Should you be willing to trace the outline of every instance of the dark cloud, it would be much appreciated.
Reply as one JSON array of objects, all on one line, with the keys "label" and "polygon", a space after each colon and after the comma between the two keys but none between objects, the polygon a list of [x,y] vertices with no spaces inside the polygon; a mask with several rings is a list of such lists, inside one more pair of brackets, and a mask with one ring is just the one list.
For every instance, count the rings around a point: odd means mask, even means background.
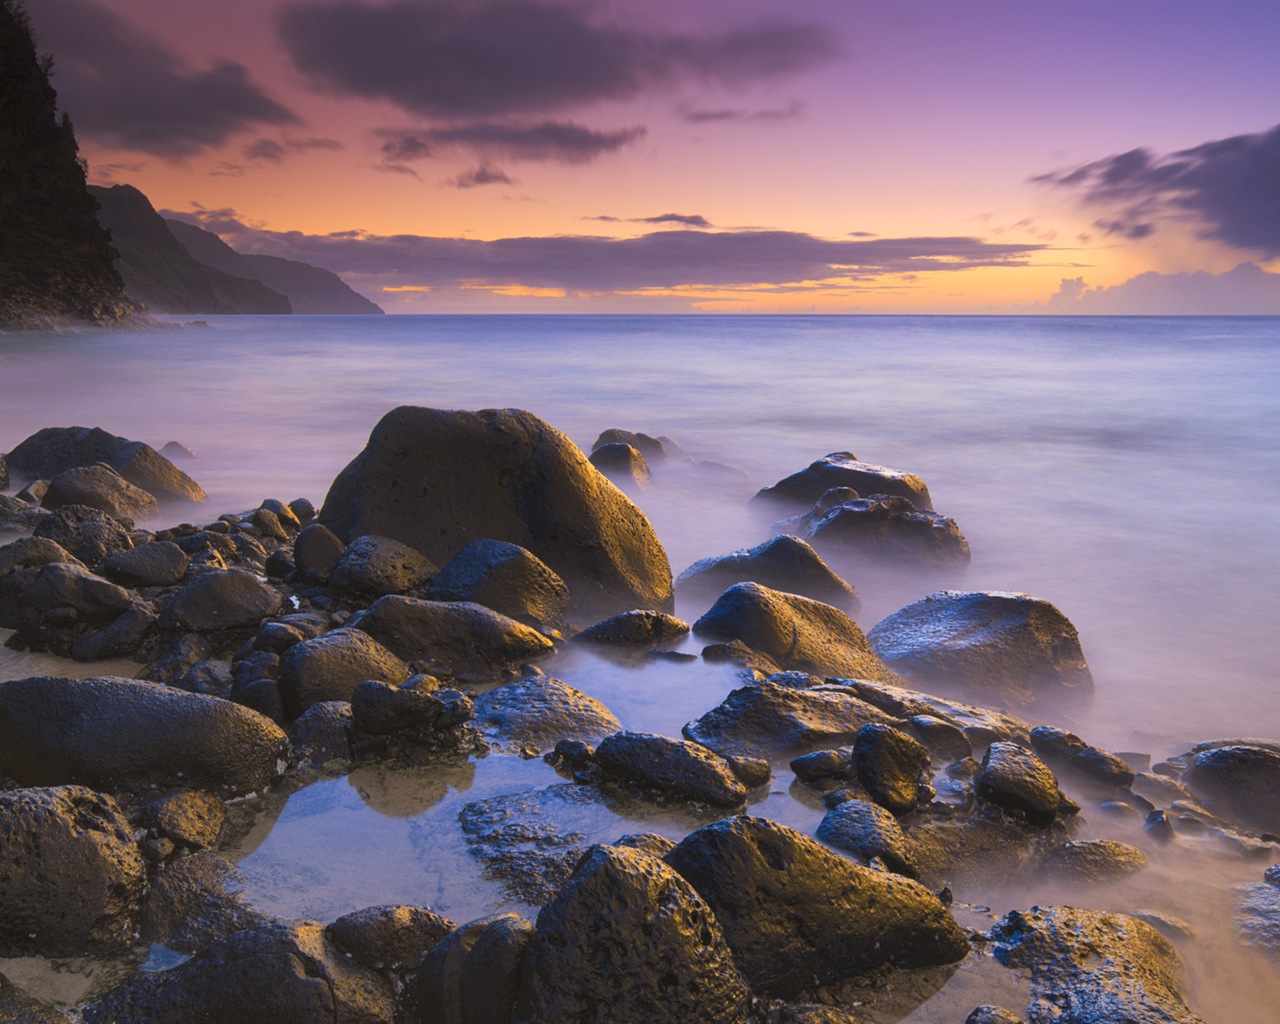
[{"label": "dark cloud", "polygon": [[520,183],[498,168],[488,164],[483,164],[462,173],[449,181],[452,186],[459,189],[467,189],[486,185],[501,184],[513,186]]},{"label": "dark cloud", "polygon": [[1226,273],[1215,275],[1202,271],[1174,274],[1147,272],[1113,287],[1089,287],[1083,277],[1062,280],[1058,291],[1047,303],[1047,312],[1092,315],[1280,315],[1280,274],[1269,273],[1252,263],[1243,263]]},{"label": "dark cloud", "polygon": [[319,150],[340,150],[345,148],[341,142],[327,138],[307,138],[278,140],[269,138],[259,138],[245,147],[243,151],[245,158],[254,161],[276,163],[281,162],[291,153]]},{"label": "dark cloud", "polygon": [[38,34],[40,50],[51,52],[55,60],[55,83],[61,107],[73,117],[78,135],[117,146],[172,158],[188,156],[256,126],[295,124],[299,117],[259,89],[241,64],[222,60],[203,70],[191,67],[124,18],[90,0],[59,0],[30,5],[29,12]]},{"label": "dark cloud", "polygon": [[231,211],[200,211],[194,214],[170,214],[215,231],[240,251],[268,253],[313,263],[368,281],[386,280],[432,287],[458,286],[556,288],[571,292],[613,292],[693,286],[778,286],[888,274],[952,271],[989,266],[1020,266],[1043,245],[990,244],[971,237],[881,239],[869,241],[829,240],[794,232],[772,231],[741,232],[659,231],[632,238],[581,236],[504,238],[489,241],[407,235],[388,236],[343,234],[322,236],[260,230],[242,224]]},{"label": "dark cloud", "polygon": [[278,36],[297,66],[318,86],[341,94],[392,101],[406,110],[435,119],[538,115],[604,101],[631,99],[649,89],[692,79],[734,84],[770,79],[804,70],[836,55],[831,33],[816,25],[776,20],[701,36],[606,25],[598,19],[599,5],[470,0],[397,1],[388,3],[305,3],[282,8],[277,19]]},{"label": "dark cloud", "polygon": [[611,223],[666,224],[679,224],[686,227],[699,228],[709,228],[713,226],[703,215],[693,214],[665,213],[655,216],[636,218],[623,218],[607,215],[587,216],[582,219]]},{"label": "dark cloud", "polygon": [[536,161],[582,164],[618,150],[642,137],[645,131],[641,126],[613,131],[599,131],[569,122],[546,121],[534,124],[515,124],[499,122],[476,122],[410,130],[383,129],[374,134],[381,140],[381,154],[384,161],[395,164],[433,158],[459,151],[519,161]]},{"label": "dark cloud", "polygon": [[683,108],[680,115],[686,122],[694,124],[725,123],[771,124],[796,118],[802,113],[804,106],[803,101],[796,100],[784,107],[753,110],[735,108],[705,109]]},{"label": "dark cloud", "polygon": [[1156,219],[1169,216],[1190,217],[1202,226],[1202,237],[1219,240],[1235,248],[1254,251],[1270,259],[1280,254],[1280,124],[1267,132],[1229,137],[1163,156],[1137,149],[1065,171],[1043,175],[1033,180],[1079,190],[1085,202],[1120,212],[1094,225],[1103,232],[1138,239],[1154,232]]}]

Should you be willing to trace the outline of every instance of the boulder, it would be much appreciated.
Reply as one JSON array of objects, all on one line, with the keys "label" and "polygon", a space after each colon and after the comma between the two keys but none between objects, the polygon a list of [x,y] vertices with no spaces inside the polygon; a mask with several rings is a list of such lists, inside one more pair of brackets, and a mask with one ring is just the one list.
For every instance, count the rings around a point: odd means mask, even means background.
[{"label": "boulder", "polygon": [[591,449],[593,453],[608,445],[625,444],[637,450],[650,462],[659,462],[681,454],[681,446],[669,437],[655,437],[644,433],[628,431],[620,428],[609,428],[602,432],[593,444]]},{"label": "boulder", "polygon": [[143,519],[156,515],[158,502],[150,493],[129,483],[107,464],[98,464],[65,470],[53,477],[42,500],[42,507],[50,511],[69,504],[95,508],[115,518]]},{"label": "boulder", "polygon": [[913,880],[853,864],[804,835],[766,819],[743,816],[719,820],[690,834],[665,858],[708,902],[745,977],[758,993],[788,999],[814,987],[838,982],[889,963],[902,967],[923,967],[954,963],[970,952],[966,937],[937,897]]},{"label": "boulder", "polygon": [[859,699],[850,688],[826,686],[802,690],[763,683],[734,689],[720,705],[685,726],[683,732],[686,737],[721,754],[770,757],[789,756],[854,742],[863,725],[874,722],[889,723],[890,719],[883,712]]},{"label": "boulder", "polygon": [[533,925],[516,914],[501,914],[475,920],[454,930],[428,952],[415,973],[412,985],[413,1019],[441,1024],[511,1024],[526,951],[534,930]]},{"label": "boulder", "polygon": [[1052,849],[1041,859],[1041,868],[1051,877],[1079,884],[1098,884],[1117,880],[1147,867],[1148,858],[1139,848],[1114,840],[1071,841]]},{"label": "boulder", "polygon": [[841,680],[861,699],[895,718],[912,719],[923,716],[937,719],[959,730],[972,745],[984,746],[998,740],[1011,740],[1026,743],[1031,727],[1022,719],[994,710],[934,696],[894,685],[864,680]]},{"label": "boulder", "polygon": [[1280,863],[1266,870],[1263,882],[1242,886],[1237,890],[1238,896],[1235,915],[1235,923],[1244,941],[1264,952],[1276,963],[1280,965]]},{"label": "boulder", "polygon": [[436,759],[441,754],[467,755],[487,753],[487,745],[470,724],[473,713],[472,701],[465,694],[453,689],[424,690],[408,686],[398,687],[374,680],[367,680],[356,686],[351,703],[350,749],[355,757],[394,758],[414,763]]},{"label": "boulder", "polygon": [[921,781],[930,766],[931,758],[927,748],[899,729],[879,723],[868,723],[859,729],[854,746],[854,764],[858,781],[875,802],[896,814],[904,814],[913,809],[923,793],[927,802],[933,792]]},{"label": "boulder", "polygon": [[801,533],[814,547],[831,555],[842,555],[844,560],[873,560],[887,563],[940,568],[964,568],[971,560],[969,544],[953,519],[917,507],[906,497],[876,494],[863,498],[855,498],[828,505],[822,502],[809,513],[780,525],[792,532]]},{"label": "boulder", "polygon": [[123,949],[132,944],[140,901],[147,883],[144,862],[126,818],[112,798],[75,785],[49,788],[29,788],[0,792],[0,956],[68,957],[90,952],[99,953]]},{"label": "boulder", "polygon": [[508,751],[519,751],[531,747],[541,752],[552,749],[559,740],[566,739],[592,743],[609,734],[620,730],[621,724],[614,714],[601,702],[559,680],[544,676],[531,676],[484,692],[474,699],[475,723],[485,738]]},{"label": "boulder", "polygon": [[805,597],[773,590],[755,583],[741,583],[728,588],[707,612],[692,627],[697,635],[725,641],[738,640],[769,658],[782,669],[805,671],[820,675],[870,679],[891,682],[896,680],[895,674],[882,663],[857,625],[839,609]]},{"label": "boulder", "polygon": [[389,594],[403,594],[427,581],[438,568],[415,549],[394,539],[373,535],[365,535],[354,539],[347,546],[329,574],[329,585],[348,596],[374,598]]},{"label": "boulder", "polygon": [[454,922],[423,907],[403,905],[381,905],[367,908],[342,916],[325,928],[326,938],[337,948],[363,966],[379,970],[402,971],[414,966],[434,947],[447,937],[455,928]]},{"label": "boulder", "polygon": [[184,789],[173,791],[153,801],[144,808],[143,821],[150,828],[171,841],[179,848],[190,850],[206,849],[215,845],[226,817],[225,804],[213,794],[201,791]]},{"label": "boulder", "polygon": [[884,619],[867,634],[872,648],[888,666],[918,684],[959,686],[982,695],[1026,705],[1043,696],[1092,694],[1093,680],[1082,653],[1076,627],[1051,603],[1023,594],[996,591],[976,592],[942,591],[915,602]]},{"label": "boulder", "polygon": [[913,878],[918,877],[911,845],[894,815],[878,804],[856,799],[840,803],[829,811],[819,824],[816,834],[819,839],[836,848],[853,854],[866,863],[877,857],[892,871]]},{"label": "boulder", "polygon": [[1172,945],[1149,924],[1124,914],[1060,907],[1035,907],[1025,911],[1011,911],[989,932],[993,956],[1004,966],[1030,972],[1032,1002],[1026,1008],[1031,1024],[1103,1024],[1110,1021],[1149,1024],[1201,1024],[1200,1019],[1187,1008],[1181,994],[1185,983],[1183,965]]},{"label": "boulder", "polygon": [[354,717],[351,704],[345,701],[325,701],[312,704],[290,723],[288,734],[299,764],[316,769],[335,767],[340,771],[350,771],[351,755],[349,735]]},{"label": "boulder", "polygon": [[428,598],[435,601],[464,601],[478,603],[530,626],[560,627],[569,601],[569,590],[563,580],[534,554],[516,544],[482,538],[467,544],[431,579],[426,592]]},{"label": "boulder", "polygon": [[1031,751],[1014,743],[998,742],[990,745],[984,756],[981,769],[976,780],[976,792],[981,798],[1006,810],[1025,814],[1029,822],[1039,825],[1051,824],[1062,801],[1055,774]]},{"label": "boulder", "polygon": [[550,566],[569,586],[575,613],[599,616],[638,607],[672,611],[671,575],[667,557],[645,515],[592,466],[568,438],[535,416],[519,410],[487,410],[476,413],[401,407],[386,415],[375,428],[364,451],[333,481],[320,520],[346,541],[373,532],[414,546],[435,564],[444,564],[469,541],[487,538],[520,544]]},{"label": "boulder", "polygon": [[191,557],[176,544],[165,541],[153,541],[129,549],[112,552],[99,566],[100,573],[121,585],[132,587],[162,587],[174,585],[182,580],[191,561]]},{"label": "boulder", "polygon": [[604,475],[617,485],[625,489],[630,488],[647,487],[651,480],[651,472],[644,455],[632,445],[622,442],[614,442],[601,445],[593,450],[589,457],[590,463]]},{"label": "boulder", "polygon": [[276,613],[283,603],[282,595],[251,572],[238,569],[205,571],[173,594],[162,606],[159,623],[163,629],[202,632],[241,627],[257,627],[262,620]]},{"label": "boulder", "polygon": [[445,672],[492,671],[518,665],[551,652],[554,648],[552,641],[533,629],[483,606],[469,602],[440,602],[390,595],[375,601],[368,609],[349,620],[349,625],[364,631],[406,662],[420,662]]},{"label": "boulder", "polygon": [[609,1020],[643,1024],[743,1024],[750,1005],[750,990],[736,967],[715,916],[691,885],[663,862],[632,848],[595,846],[585,854],[560,892],[540,913],[527,952],[514,1019],[531,1024]]},{"label": "boulder", "polygon": [[140,681],[110,677],[79,679],[33,677],[0,684],[0,769],[22,785],[43,786],[79,783],[101,790],[142,790],[154,785],[167,787],[177,784],[206,789],[223,796],[241,796],[264,789],[281,773],[290,756],[288,739],[272,721],[238,704]]},{"label": "boulder", "polygon": [[932,509],[930,496],[924,481],[918,476],[859,461],[851,452],[836,452],[814,462],[806,468],[759,492],[754,500],[805,508],[812,506],[829,489],[838,487],[851,488],[860,495],[898,495],[911,501],[916,508],[927,511]]},{"label": "boulder", "polygon": [[722,808],[733,808],[745,804],[748,791],[725,759],[699,744],[655,735],[624,731],[605,737],[598,745],[595,754],[596,765],[605,776],[625,782],[647,792]]},{"label": "boulder", "polygon": [[398,685],[408,679],[411,673],[403,661],[367,633],[355,628],[341,628],[292,645],[280,657],[279,680],[281,697],[289,717],[296,717],[313,704],[329,701],[350,701],[357,685],[368,678]]},{"label": "boulder", "polygon": [[616,646],[640,646],[671,642],[679,639],[689,632],[688,624],[670,614],[647,610],[633,610],[616,615],[588,627],[574,636],[574,642]]},{"label": "boulder", "polygon": [[141,921],[141,936],[146,942],[160,943],[175,951],[191,953],[241,930],[261,924],[267,918],[244,901],[249,880],[231,863],[215,853],[200,851],[190,855],[171,859],[158,870],[149,887]]},{"label": "boulder", "polygon": [[62,563],[83,566],[83,563],[55,541],[45,538],[30,536],[19,538],[0,548],[0,578],[25,568],[39,568],[50,563]]},{"label": "boulder", "polygon": [[32,537],[52,540],[87,565],[94,566],[112,552],[131,548],[133,544],[126,529],[108,514],[86,506],[64,505],[49,515],[41,518],[32,533]]},{"label": "boulder", "polygon": [[1029,831],[1006,819],[958,815],[950,817],[929,817],[907,823],[904,830],[909,840],[913,863],[921,880],[931,887],[951,885],[961,894],[974,890],[986,891],[992,882],[1005,884],[1035,866],[1036,838]]},{"label": "boulder", "polygon": [[808,543],[793,536],[781,535],[751,548],[741,549],[695,562],[676,578],[675,587],[677,594],[699,601],[713,599],[730,586],[744,582],[754,582],[771,589],[802,596],[834,606],[850,614],[856,613],[862,603],[853,587],[834,573]]},{"label": "boulder", "polygon": [[54,615],[83,624],[102,624],[116,617],[139,601],[137,594],[107,581],[79,565],[68,563],[52,562],[42,567],[35,578],[19,597],[19,605],[25,613],[32,613],[38,618]]},{"label": "boulder", "polygon": [[1252,828],[1280,834],[1280,745],[1266,746],[1244,742],[1231,742],[1224,745],[1202,744],[1193,749],[1181,779],[1206,805]]},{"label": "boulder", "polygon": [[110,434],[99,428],[45,428],[26,439],[7,455],[10,470],[26,479],[49,479],[68,469],[105,463],[131,484],[144,490],[160,500],[204,501],[207,496],[201,487],[167,459],[146,444]]},{"label": "boulder", "polygon": [[294,559],[297,570],[305,580],[326,580],[345,550],[345,544],[330,530],[321,523],[310,523],[297,537],[294,548]]}]

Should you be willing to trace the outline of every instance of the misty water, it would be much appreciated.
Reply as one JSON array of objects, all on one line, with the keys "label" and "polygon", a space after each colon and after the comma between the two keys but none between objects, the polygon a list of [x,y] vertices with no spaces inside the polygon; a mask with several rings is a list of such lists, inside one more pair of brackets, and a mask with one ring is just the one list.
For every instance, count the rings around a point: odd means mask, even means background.
[{"label": "misty water", "polygon": [[[464,409],[524,407],[565,432],[584,450],[609,426],[675,438],[692,461],[656,465],[653,486],[630,495],[652,519],[676,573],[695,560],[766,540],[771,524],[747,508],[750,494],[832,451],[852,451],[862,460],[922,475],[938,511],[955,519],[972,545],[972,567],[953,587],[1023,591],[1054,602],[1077,626],[1097,687],[1090,705],[1022,712],[1032,722],[1068,727],[1098,746],[1166,758],[1199,741],[1232,736],[1280,737],[1280,545],[1274,525],[1280,490],[1280,318],[614,317],[292,317],[208,317],[208,325],[161,331],[0,337],[0,452],[44,426],[92,425],[158,446],[175,439],[200,455],[185,467],[210,493],[205,517],[253,507],[266,497],[320,500],[385,411],[402,404]],[[368,904],[412,901],[463,921],[500,908],[535,914],[483,876],[456,828],[467,802],[563,781],[542,762],[497,755],[442,771],[369,769],[313,785],[264,809],[233,853],[250,879],[249,897],[270,913],[327,920]],[[956,892],[961,923],[983,928],[1005,910],[1058,901],[1102,909],[1163,911],[1186,919],[1198,934],[1177,944],[1189,967],[1191,1005],[1209,1020],[1266,1020],[1280,1002],[1277,970],[1234,937],[1234,886],[1258,881],[1267,862],[1246,859],[1210,838],[1156,846],[1135,823],[1110,819],[1086,803],[1078,837],[1110,836],[1145,848],[1152,866],[1123,883],[1086,890],[1034,884]],[[737,685],[731,668],[699,662],[615,661],[572,649],[544,666],[548,672],[603,700],[628,728],[674,735]],[[884,1019],[958,1020],[1011,981],[973,957],[931,998],[880,1009]],[[700,823],[684,812],[629,806],[587,812],[572,826],[593,841],[649,829],[677,838]],[[940,585],[930,578],[859,579],[862,628]],[[790,771],[779,763],[769,797],[749,809],[812,833],[823,813],[819,800],[792,792]],[[0,679],[49,672],[83,675],[97,668],[0,651]],[[742,478],[699,464],[705,460],[740,469]],[[705,609],[681,604],[676,611],[690,621]],[[49,985],[47,964],[28,971]]]}]

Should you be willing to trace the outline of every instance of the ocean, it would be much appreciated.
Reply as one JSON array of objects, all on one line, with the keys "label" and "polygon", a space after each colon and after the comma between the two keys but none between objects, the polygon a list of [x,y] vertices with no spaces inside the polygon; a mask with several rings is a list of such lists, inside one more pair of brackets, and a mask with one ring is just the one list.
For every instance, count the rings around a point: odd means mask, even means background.
[{"label": "ocean", "polygon": [[[923,476],[938,511],[955,519],[973,549],[972,567],[953,587],[1022,591],[1052,601],[1076,625],[1097,686],[1092,704],[1051,718],[1102,747],[1167,757],[1198,741],[1233,736],[1280,737],[1280,318],[828,317],[766,316],[211,317],[173,330],[0,337],[0,452],[45,426],[97,426],[156,446],[176,439],[200,456],[183,467],[209,491],[207,517],[256,506],[263,498],[309,497],[318,508],[333,477],[358,453],[378,419],[392,407],[524,408],[563,431],[587,452],[598,433],[613,426],[676,439],[690,460],[655,466],[652,486],[631,496],[649,515],[677,573],[695,560],[765,540],[770,526],[747,508],[749,495],[832,451]],[[327,919],[347,909],[427,891],[459,920],[502,903],[453,838],[423,854],[423,823],[481,795],[557,780],[548,769],[493,757],[451,782],[362,777],[323,784],[296,795],[241,853],[259,899],[274,912],[305,912]],[[682,723],[715,705],[734,683],[721,667],[623,666],[569,653],[552,673],[606,700],[627,727],[678,735]],[[1140,895],[1220,930],[1231,887],[1262,871],[1185,853],[1149,870],[1149,881],[1099,900],[1121,910]],[[1192,970],[1201,1013],[1223,1021],[1280,998],[1280,989],[1231,941]],[[863,589],[862,628],[936,586],[903,578],[896,587]],[[782,791],[758,809],[811,831],[822,812]],[[349,852],[301,853],[336,821],[353,840]],[[390,863],[417,868],[353,872],[370,840],[386,844]],[[1203,900],[1177,891],[1192,864],[1221,880]],[[0,679],[32,674],[37,661],[0,651]],[[677,816],[645,825],[675,835],[690,826]],[[903,1019],[930,1020],[941,1004],[925,1003]],[[993,910],[1016,906],[1014,892],[990,895]],[[711,471],[704,460],[735,468],[740,474]]]}]

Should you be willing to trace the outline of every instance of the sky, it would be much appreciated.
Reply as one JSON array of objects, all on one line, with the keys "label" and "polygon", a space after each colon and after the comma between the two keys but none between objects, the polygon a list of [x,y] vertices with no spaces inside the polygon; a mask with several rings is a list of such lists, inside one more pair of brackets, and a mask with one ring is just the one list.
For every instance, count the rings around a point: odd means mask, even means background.
[{"label": "sky", "polygon": [[1276,85],[1278,0],[915,2],[908,0],[497,0],[27,0],[40,51],[54,56],[54,85],[74,124],[93,184],[134,184],[164,213],[213,230],[239,251],[283,256],[327,267],[389,312],[1048,313],[1280,314],[1280,91]]}]

